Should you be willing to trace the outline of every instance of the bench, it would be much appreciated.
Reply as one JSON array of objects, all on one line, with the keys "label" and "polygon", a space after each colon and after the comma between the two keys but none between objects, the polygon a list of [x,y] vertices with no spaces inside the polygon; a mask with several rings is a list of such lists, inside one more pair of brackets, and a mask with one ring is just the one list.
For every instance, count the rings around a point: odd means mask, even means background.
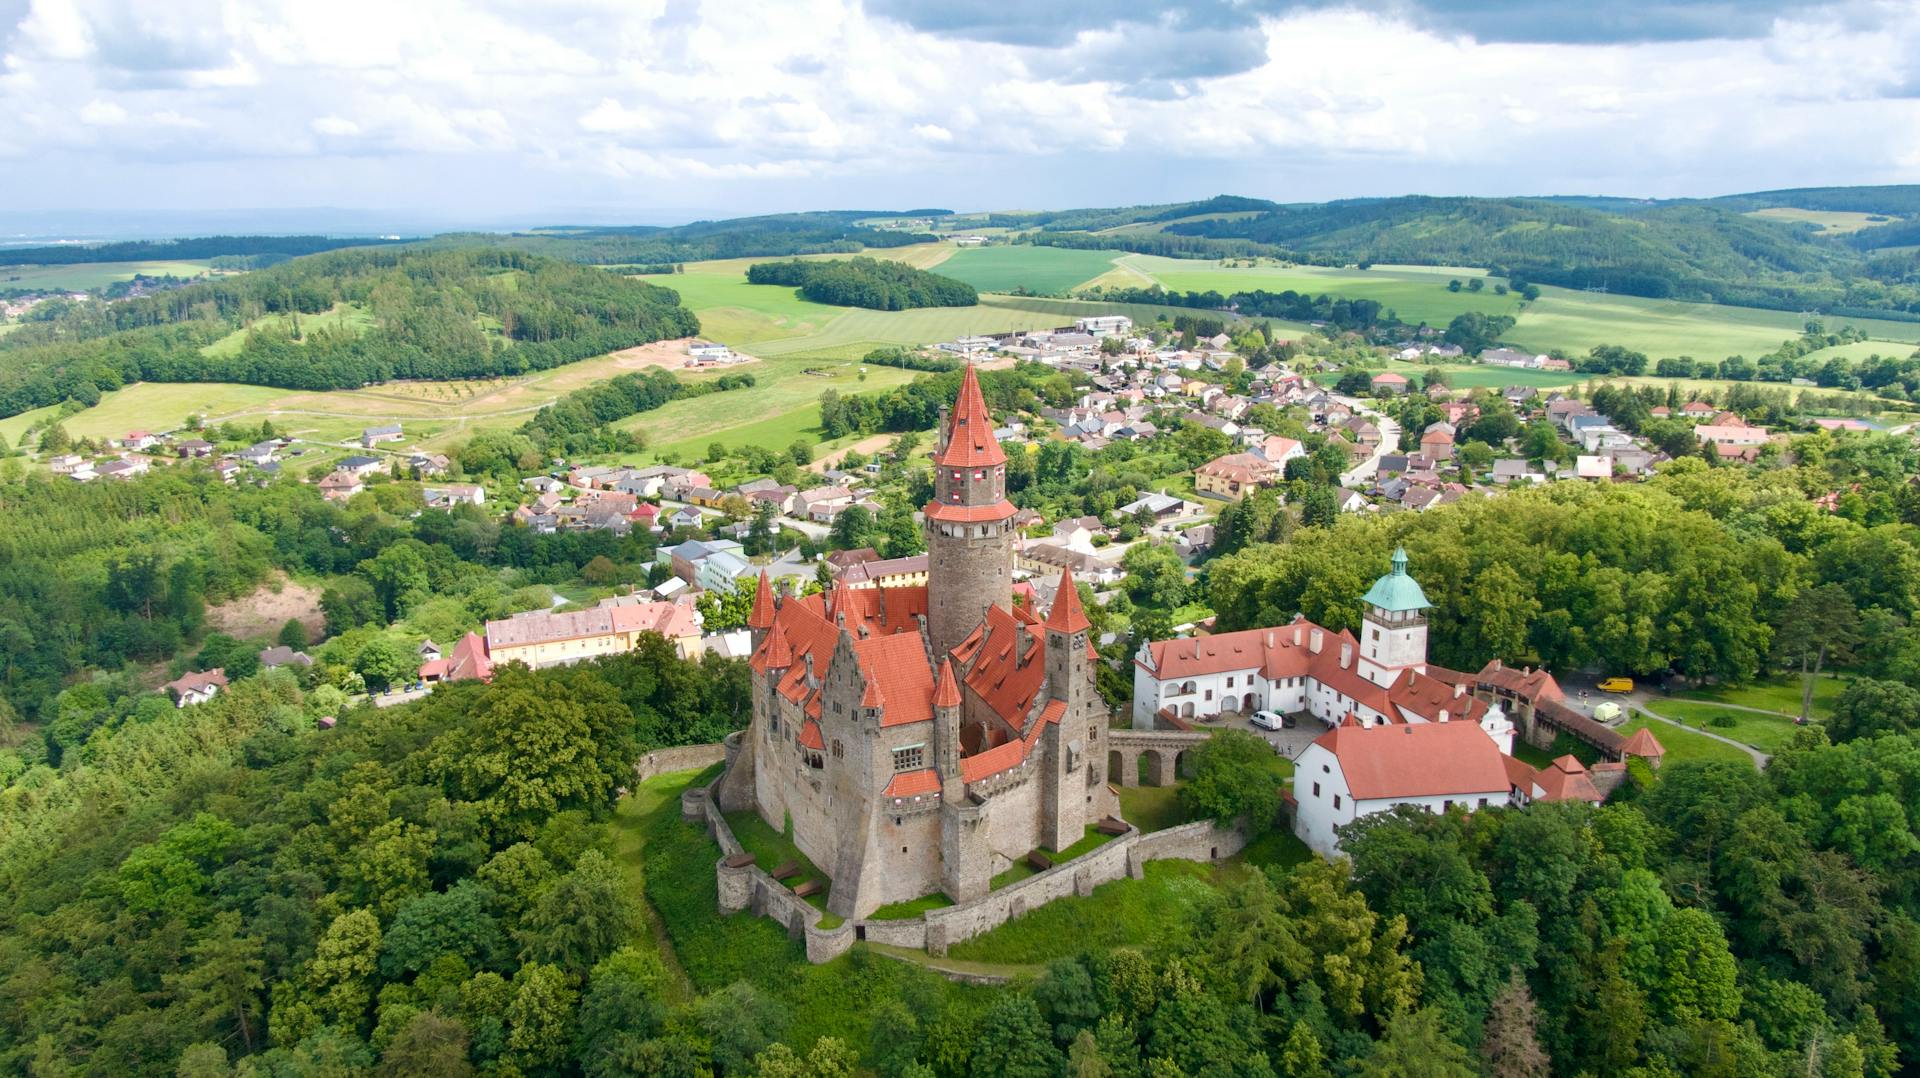
[{"label": "bench", "polygon": [[817,879],[809,879],[793,889],[793,894],[803,899],[823,892],[826,887]]},{"label": "bench", "polygon": [[1026,863],[1036,871],[1044,871],[1051,868],[1054,864],[1052,860],[1038,850],[1034,850],[1026,856]]},{"label": "bench", "polygon": [[778,865],[771,874],[776,881],[785,881],[799,874],[801,870],[797,861],[789,860]]},{"label": "bench", "polygon": [[736,869],[749,866],[755,864],[755,858],[753,854],[744,851],[729,856],[723,861],[724,867]]},{"label": "bench", "polygon": [[1100,833],[1108,835],[1124,835],[1131,827],[1124,821],[1112,816],[1107,816],[1098,823],[1097,829]]}]

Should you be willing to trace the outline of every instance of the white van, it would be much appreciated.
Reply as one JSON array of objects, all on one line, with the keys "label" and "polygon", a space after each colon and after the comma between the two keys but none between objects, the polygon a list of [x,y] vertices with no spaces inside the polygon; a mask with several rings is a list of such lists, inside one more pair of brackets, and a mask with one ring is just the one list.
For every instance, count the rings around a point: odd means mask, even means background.
[{"label": "white van", "polygon": [[1255,711],[1249,722],[1255,727],[1271,731],[1277,731],[1282,729],[1284,724],[1283,717],[1274,711],[1266,710]]}]

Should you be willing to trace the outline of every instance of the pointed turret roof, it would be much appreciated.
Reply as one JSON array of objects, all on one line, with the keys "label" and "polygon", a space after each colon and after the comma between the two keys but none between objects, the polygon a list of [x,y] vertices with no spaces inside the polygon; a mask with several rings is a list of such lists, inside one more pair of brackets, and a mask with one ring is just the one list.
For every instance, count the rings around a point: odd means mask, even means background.
[{"label": "pointed turret roof", "polygon": [[776,625],[768,635],[759,652],[753,660],[759,670],[763,672],[770,670],[783,670],[793,665],[794,661],[792,647],[785,630]]},{"label": "pointed turret roof", "polygon": [[962,698],[950,658],[942,658],[938,682],[931,702],[935,708],[951,708],[961,706]]},{"label": "pointed turret roof", "polygon": [[946,445],[935,461],[942,466],[965,467],[997,466],[1005,463],[1006,458],[993,435],[993,425],[973,365],[969,363],[965,369],[957,401],[949,419]]},{"label": "pointed turret roof", "polygon": [[1665,750],[1653,733],[1644,727],[1629,736],[1621,746],[1622,756],[1637,756],[1652,759],[1658,759],[1664,755]]},{"label": "pointed turret roof", "polygon": [[1059,586],[1044,626],[1051,630],[1069,634],[1089,629],[1090,623],[1084,612],[1070,569],[1063,568]]},{"label": "pointed turret roof", "polygon": [[756,593],[747,623],[750,629],[763,630],[772,626],[775,616],[775,606],[769,578],[767,573],[764,569],[760,572]]}]

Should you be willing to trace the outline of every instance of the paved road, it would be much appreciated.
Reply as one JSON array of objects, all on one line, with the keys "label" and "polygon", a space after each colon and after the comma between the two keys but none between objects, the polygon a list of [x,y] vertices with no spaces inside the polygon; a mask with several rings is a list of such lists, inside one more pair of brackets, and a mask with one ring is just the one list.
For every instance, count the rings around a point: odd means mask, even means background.
[{"label": "paved road", "polygon": [[[1625,713],[1638,713],[1658,722],[1680,728],[1735,747],[1748,754],[1760,768],[1764,769],[1770,761],[1770,755],[1752,746],[1704,728],[1669,718],[1652,709],[1673,697],[1639,683],[1631,693],[1622,694],[1604,693],[1597,690],[1594,678],[1582,675],[1571,675],[1561,680],[1569,705],[1589,715],[1595,706],[1604,702],[1618,703]],[[1713,706],[1778,717],[1793,718],[1781,712],[1715,702]]]},{"label": "paved road", "polygon": [[1373,419],[1381,434],[1381,440],[1368,457],[1340,477],[1342,485],[1363,492],[1371,490],[1381,457],[1391,452],[1397,452],[1400,435],[1400,428],[1397,422],[1387,415],[1356,398],[1335,396],[1336,400]]}]

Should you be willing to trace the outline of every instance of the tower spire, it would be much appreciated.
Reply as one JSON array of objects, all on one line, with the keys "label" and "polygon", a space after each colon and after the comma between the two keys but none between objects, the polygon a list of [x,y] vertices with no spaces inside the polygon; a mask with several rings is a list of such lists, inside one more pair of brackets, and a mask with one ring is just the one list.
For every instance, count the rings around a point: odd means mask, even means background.
[{"label": "tower spire", "polygon": [[1090,623],[1084,612],[1070,568],[1063,568],[1059,585],[1051,608],[1044,624],[1050,630],[1069,634],[1089,629]]},{"label": "tower spire", "polygon": [[949,419],[945,444],[936,461],[939,465],[958,468],[987,467],[1005,464],[1006,457],[993,436],[993,426],[974,366],[969,362],[965,368],[958,398]]},{"label": "tower spire", "polygon": [[747,623],[749,628],[755,630],[765,630],[773,624],[775,613],[775,606],[768,573],[763,569],[759,575],[757,588]]}]

